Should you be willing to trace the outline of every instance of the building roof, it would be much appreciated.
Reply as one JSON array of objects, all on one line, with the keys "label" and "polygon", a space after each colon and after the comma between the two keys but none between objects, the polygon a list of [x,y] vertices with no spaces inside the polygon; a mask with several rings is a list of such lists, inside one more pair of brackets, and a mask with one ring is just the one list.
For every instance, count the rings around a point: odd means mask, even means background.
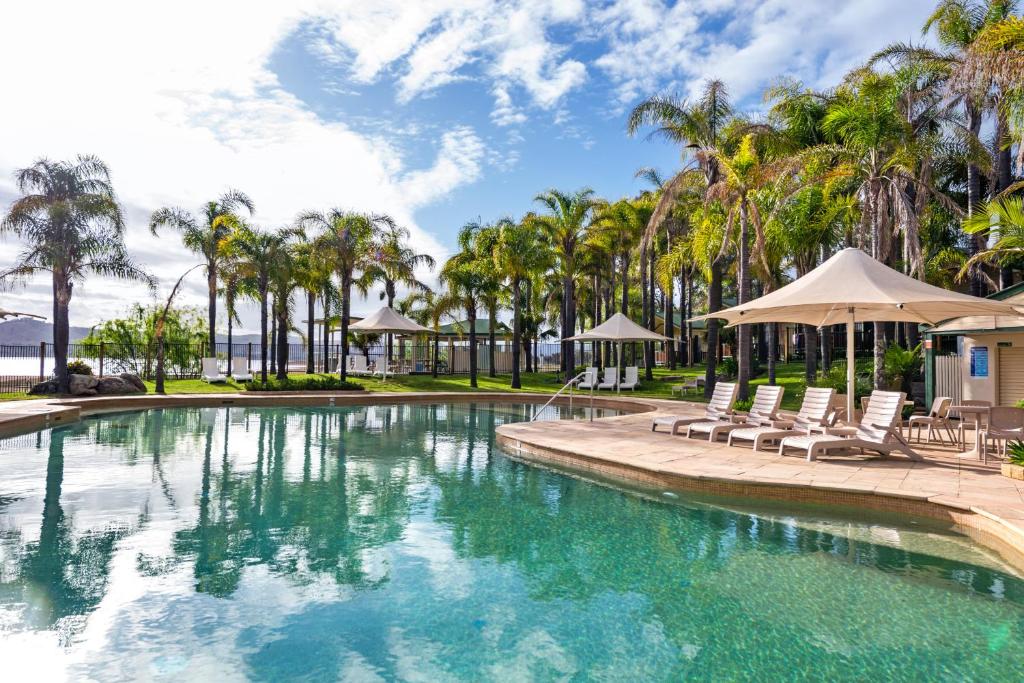
[{"label": "building roof", "polygon": [[[469,335],[470,327],[468,321],[459,321],[443,325],[439,329],[439,336],[463,337]],[[490,320],[485,318],[477,318],[476,323],[476,335],[488,335]],[[495,331],[498,336],[510,336],[513,332],[508,326],[500,321],[495,324]]]},{"label": "building roof", "polygon": [[[1024,315],[985,315],[981,316],[965,316],[949,320],[924,331],[927,334],[962,334],[966,332],[1004,331],[1024,328]],[[1024,281],[989,295],[987,298],[1012,303],[1016,303],[1024,307]]]}]

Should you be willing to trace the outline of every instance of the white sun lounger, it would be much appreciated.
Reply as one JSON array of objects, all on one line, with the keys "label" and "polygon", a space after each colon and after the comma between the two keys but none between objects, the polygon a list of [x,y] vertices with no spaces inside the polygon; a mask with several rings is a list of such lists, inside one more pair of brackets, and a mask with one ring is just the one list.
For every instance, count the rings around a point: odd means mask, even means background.
[{"label": "white sun lounger", "polygon": [[231,363],[231,373],[233,378],[238,381],[251,381],[253,376],[248,366],[248,359],[244,357],[233,357]]},{"label": "white sun lounger", "polygon": [[705,408],[705,414],[700,417],[688,417],[673,415],[655,417],[652,422],[652,431],[656,431],[658,425],[670,427],[672,434],[677,434],[679,427],[702,421],[721,421],[725,424],[729,422],[738,389],[738,384],[719,382],[715,386],[712,398]]},{"label": "white sun lounger", "polygon": [[619,388],[620,390],[625,389],[635,390],[640,384],[639,380],[638,367],[634,366],[626,366],[625,371],[624,380],[620,383]]},{"label": "white sun lounger", "polygon": [[367,366],[367,360],[365,356],[361,355],[357,355],[349,357],[350,365],[347,370],[348,374],[355,375],[366,375],[371,374]]},{"label": "white sun lounger", "polygon": [[699,434],[708,436],[709,441],[715,441],[722,435],[733,430],[741,429],[745,426],[763,426],[768,425],[776,419],[784,391],[783,386],[773,385],[762,385],[757,387],[753,403],[746,416],[733,415],[731,421],[714,420],[695,422],[688,425],[686,436],[693,437]]},{"label": "white sun lounger", "polygon": [[597,389],[615,389],[618,382],[618,367],[606,367],[604,370],[604,378],[602,382],[597,385]]},{"label": "white sun lounger", "polygon": [[807,460],[812,461],[829,450],[858,448],[863,451],[872,450],[886,457],[894,451],[902,452],[913,460],[922,460],[921,456],[912,449],[897,429],[906,396],[905,392],[895,392],[874,390],[871,395],[867,410],[859,424],[854,428],[850,428],[850,434],[836,433],[787,437],[780,440],[779,455],[783,454],[786,448],[805,449]]},{"label": "white sun lounger", "polygon": [[598,369],[595,367],[590,367],[586,368],[586,374],[577,385],[577,389],[582,389],[589,390],[597,387],[598,381]]},{"label": "white sun lounger", "polygon": [[201,379],[206,382],[211,383],[223,383],[227,381],[227,377],[219,372],[217,358],[202,358],[202,366]]},{"label": "white sun lounger", "polygon": [[834,413],[831,406],[835,392],[833,388],[809,387],[806,391],[800,409],[793,420],[773,420],[769,424],[760,426],[748,426],[728,432],[728,444],[733,446],[735,441],[752,441],[754,450],[759,450],[766,442],[774,442],[786,437],[810,434],[816,430],[823,431],[825,427],[830,426]]}]

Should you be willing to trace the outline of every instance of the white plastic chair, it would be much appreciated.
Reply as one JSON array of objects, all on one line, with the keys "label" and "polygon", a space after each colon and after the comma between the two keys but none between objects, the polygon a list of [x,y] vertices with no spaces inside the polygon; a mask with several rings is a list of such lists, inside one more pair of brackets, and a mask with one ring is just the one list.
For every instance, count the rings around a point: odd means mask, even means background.
[{"label": "white plastic chair", "polygon": [[244,357],[233,357],[231,363],[231,373],[233,378],[238,381],[251,381],[253,376],[248,366],[248,359]]},{"label": "white plastic chair", "polygon": [[202,370],[201,379],[209,383],[223,383],[227,381],[227,377],[220,372],[216,358],[202,358]]}]

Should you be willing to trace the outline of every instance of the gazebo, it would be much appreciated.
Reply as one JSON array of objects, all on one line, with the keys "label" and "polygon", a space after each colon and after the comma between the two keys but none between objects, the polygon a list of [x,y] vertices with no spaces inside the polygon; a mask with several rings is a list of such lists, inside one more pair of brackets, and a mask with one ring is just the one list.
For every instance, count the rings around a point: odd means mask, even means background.
[{"label": "gazebo", "polygon": [[979,298],[927,284],[892,269],[858,249],[850,247],[840,251],[806,275],[781,288],[750,302],[694,318],[699,321],[714,318],[726,319],[728,326],[769,322],[794,322],[820,326],[845,323],[847,328],[847,417],[851,420],[854,413],[855,360],[854,355],[854,322],[900,321],[934,324],[952,318],[968,315],[1016,315],[1019,308],[1003,302]]},{"label": "gazebo", "polygon": [[[381,333],[406,334],[433,333],[431,329],[423,326],[403,316],[389,307],[385,306],[363,319],[349,326],[349,331],[357,333]],[[386,381],[387,373],[387,363],[385,362],[382,376]]]},{"label": "gazebo", "polygon": [[[618,312],[611,316],[608,320],[585,332],[566,339],[568,341],[589,341],[595,343],[602,341],[617,342],[619,351],[618,356],[621,363],[623,342],[671,341],[668,337],[649,330],[635,323],[622,313]],[[615,390],[619,391],[619,382],[617,381]],[[618,373],[623,369],[617,368]]]}]

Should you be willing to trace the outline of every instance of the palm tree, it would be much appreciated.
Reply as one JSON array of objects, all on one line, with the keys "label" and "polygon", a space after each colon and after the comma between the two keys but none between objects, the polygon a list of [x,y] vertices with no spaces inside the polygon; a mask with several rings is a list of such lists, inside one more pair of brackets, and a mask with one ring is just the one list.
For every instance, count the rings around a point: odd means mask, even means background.
[{"label": "palm tree", "polygon": [[233,259],[241,277],[246,278],[248,287],[258,299],[260,310],[260,364],[261,381],[265,383],[268,378],[268,304],[272,279],[276,262],[283,257],[288,248],[288,243],[296,234],[293,229],[285,228],[274,231],[265,231],[252,228],[243,224],[231,233],[223,246],[226,255]]},{"label": "palm tree", "polygon": [[493,256],[489,253],[482,257],[475,240],[481,227],[479,223],[467,223],[460,231],[458,236],[459,252],[450,257],[441,269],[440,279],[447,287],[450,295],[463,309],[467,317],[469,346],[470,386],[476,389],[478,363],[476,326],[477,314],[494,269]]},{"label": "palm tree", "polygon": [[387,215],[352,212],[335,208],[325,212],[307,212],[299,216],[298,225],[305,229],[316,229],[320,234],[316,243],[340,280],[341,316],[340,330],[343,348],[339,371],[341,379],[346,379],[347,349],[352,287],[356,270],[362,271],[370,265],[374,255],[373,246],[380,232],[391,228],[395,222]]},{"label": "palm tree", "polygon": [[[432,271],[436,265],[433,256],[418,253],[407,244],[411,234],[407,228],[392,223],[384,226],[375,248],[375,257],[367,266],[360,280],[360,290],[368,290],[371,284],[378,281],[384,283],[384,288],[380,295],[381,300],[386,299],[388,307],[394,307],[398,286],[403,285],[415,291],[429,291],[429,286],[417,279],[416,272],[417,268],[426,267]],[[393,360],[393,334],[387,334],[387,356],[389,361]]]},{"label": "palm tree", "polygon": [[[331,278],[332,274],[330,264],[318,248],[315,240],[309,240],[303,235],[302,241],[295,246],[293,275],[296,283],[306,294],[306,347],[306,374],[313,374],[315,370],[315,316],[316,302],[319,297],[324,301],[324,325],[327,330],[328,314],[325,298],[332,286]],[[327,349],[325,341],[323,348],[324,355]]]},{"label": "palm tree", "polygon": [[964,219],[964,230],[969,234],[986,234],[986,243],[990,237],[995,237],[995,241],[987,248],[972,256],[963,267],[962,276],[967,274],[982,263],[999,264],[1003,261],[1024,256],[1024,197],[1017,196],[998,199],[988,202],[974,215]]},{"label": "palm tree", "polygon": [[447,293],[428,290],[411,292],[405,299],[410,311],[410,316],[420,324],[433,329],[431,374],[435,379],[438,374],[439,340],[440,321],[458,307],[460,303]]},{"label": "palm tree", "polygon": [[11,234],[27,245],[15,265],[0,275],[0,282],[21,279],[43,272],[50,274],[53,294],[53,337],[56,375],[61,393],[69,392],[67,361],[69,337],[69,309],[74,283],[83,281],[87,273],[145,282],[152,288],[155,282],[128,256],[124,243],[124,216],[113,190],[108,167],[98,157],[81,155],[70,161],[37,160],[32,166],[15,172],[16,185],[22,196],[15,200],[0,226],[0,234]]},{"label": "palm tree", "polygon": [[168,226],[181,232],[184,247],[204,258],[207,275],[208,297],[208,322],[210,355],[216,355],[216,337],[215,333],[218,283],[218,269],[223,258],[223,243],[230,233],[242,224],[237,212],[241,208],[245,208],[251,216],[255,208],[252,200],[242,191],[229,189],[218,200],[207,202],[199,219],[183,209],[175,207],[166,207],[159,209],[152,214],[150,221],[151,232],[157,236],[160,227]]},{"label": "palm tree", "polygon": [[562,344],[561,367],[564,372],[571,373],[575,367],[574,345],[564,339],[573,335],[576,324],[575,278],[577,274],[576,251],[583,238],[588,221],[596,204],[593,191],[588,187],[569,193],[551,189],[538,195],[534,200],[545,206],[550,213],[542,216],[537,216],[535,220],[544,232],[556,256],[562,287],[561,334]]},{"label": "palm tree", "polygon": [[523,285],[531,275],[541,270],[546,264],[546,254],[540,242],[539,236],[531,220],[522,220],[518,222],[504,220],[499,223],[499,235],[494,255],[496,269],[501,276],[509,281],[511,289],[511,301],[513,312],[513,339],[511,388],[517,389],[521,387],[520,365],[522,346],[523,322]]},{"label": "palm tree", "polygon": [[[710,187],[719,181],[720,168],[709,151],[724,148],[723,142],[733,110],[725,84],[718,80],[709,80],[705,85],[699,99],[692,104],[675,97],[660,95],[647,99],[632,110],[627,123],[627,134],[633,135],[645,126],[656,126],[651,137],[660,137],[680,146],[684,153],[692,156],[695,166],[688,164],[666,184],[652,215],[643,240],[648,243],[670,215],[680,189],[688,184],[695,171],[704,177],[705,187]],[[719,322],[710,318],[707,322],[707,342],[709,351],[705,369],[705,395],[709,398],[715,386]],[[706,271],[709,291],[708,313],[721,309],[722,263],[718,256],[713,256]]]}]

